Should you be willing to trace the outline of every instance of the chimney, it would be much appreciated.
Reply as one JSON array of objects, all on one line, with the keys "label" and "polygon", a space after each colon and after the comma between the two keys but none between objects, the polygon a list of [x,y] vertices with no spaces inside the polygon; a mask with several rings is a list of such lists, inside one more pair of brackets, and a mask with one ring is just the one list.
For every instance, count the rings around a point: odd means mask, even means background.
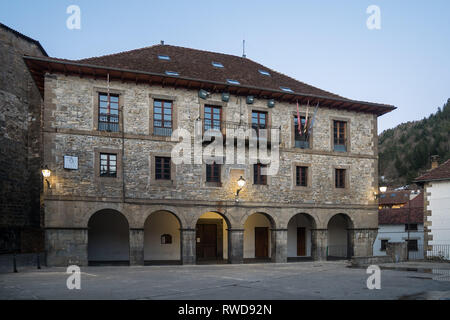
[{"label": "chimney", "polygon": [[164,40],[161,40],[161,45],[164,45]]},{"label": "chimney", "polygon": [[435,155],[431,156],[431,169],[434,169],[438,167],[439,165],[439,157],[438,155]]}]

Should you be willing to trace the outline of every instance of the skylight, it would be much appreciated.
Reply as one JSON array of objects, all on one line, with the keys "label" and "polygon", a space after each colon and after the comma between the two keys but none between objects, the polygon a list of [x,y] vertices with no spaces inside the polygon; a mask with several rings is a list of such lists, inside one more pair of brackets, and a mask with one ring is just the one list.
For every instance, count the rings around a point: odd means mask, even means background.
[{"label": "skylight", "polygon": [[227,79],[227,81],[230,85],[231,84],[239,85],[241,83],[239,81],[231,79]]},{"label": "skylight", "polygon": [[261,74],[266,76],[270,76],[270,73],[267,71],[263,70],[259,70],[259,74],[260,72]]},{"label": "skylight", "polygon": [[286,92],[293,92],[293,90],[287,87],[280,87],[280,89]]},{"label": "skylight", "polygon": [[213,60],[212,65],[215,67],[220,68],[224,68],[223,64],[219,62],[214,62]]},{"label": "skylight", "polygon": [[169,56],[165,55],[158,55],[158,59],[163,60],[169,61],[171,60]]},{"label": "skylight", "polygon": [[179,76],[179,73],[174,71],[165,71],[166,74],[172,76]]}]

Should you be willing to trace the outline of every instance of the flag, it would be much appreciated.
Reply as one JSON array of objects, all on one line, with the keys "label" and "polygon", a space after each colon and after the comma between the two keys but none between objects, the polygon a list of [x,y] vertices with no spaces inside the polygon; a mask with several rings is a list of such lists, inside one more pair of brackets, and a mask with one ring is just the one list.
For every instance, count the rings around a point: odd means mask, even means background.
[{"label": "flag", "polygon": [[300,135],[302,135],[301,128],[301,120],[299,111],[299,107],[298,100],[297,101],[297,119],[298,131]]},{"label": "flag", "polygon": [[107,112],[109,116],[110,113],[110,83],[109,72],[107,75]]},{"label": "flag", "polygon": [[304,131],[305,135],[307,132],[308,123],[309,117],[308,119],[309,111],[309,101],[308,99],[307,108],[305,122]]},{"label": "flag", "polygon": [[319,102],[318,102],[313,115],[310,125],[308,129],[308,135],[310,135],[314,125],[315,119],[319,106]]}]

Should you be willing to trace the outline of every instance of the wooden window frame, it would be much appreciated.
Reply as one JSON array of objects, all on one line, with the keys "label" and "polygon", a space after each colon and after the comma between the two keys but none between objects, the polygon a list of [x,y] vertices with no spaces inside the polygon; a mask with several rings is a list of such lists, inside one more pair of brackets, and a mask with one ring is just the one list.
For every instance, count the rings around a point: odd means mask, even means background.
[{"label": "wooden window frame", "polygon": [[[94,182],[98,184],[104,184],[109,182],[113,183],[117,183],[122,181],[122,149],[102,148],[94,148],[94,166],[93,164],[94,172]],[[100,176],[101,154],[117,154],[116,160],[117,159],[116,163],[117,169],[115,177],[107,176]]]},{"label": "wooden window frame", "polygon": [[[119,156],[115,153],[102,153],[101,151],[100,156],[100,169],[99,173],[100,177],[104,177],[115,178],[117,177],[117,165],[118,161],[117,156]],[[106,158],[106,172],[102,174],[102,169],[104,165],[102,163],[103,159],[104,161],[103,156],[107,157]],[[112,162],[114,162],[115,171],[111,173],[111,167],[113,167]],[[110,158],[114,157],[115,159],[113,160]]]},{"label": "wooden window frame", "polygon": [[296,173],[295,171],[296,179],[295,177],[297,187],[308,187],[308,182],[309,184],[308,178],[308,174],[309,168],[306,166],[296,166]]},{"label": "wooden window frame", "polygon": [[[335,188],[338,189],[346,189],[347,185],[347,174],[346,170],[348,169],[340,168],[335,168],[335,175],[334,179],[335,183]],[[338,173],[342,173],[343,174],[342,178],[340,174],[338,176]],[[344,181],[341,181],[342,180]]]},{"label": "wooden window frame", "polygon": [[[305,192],[305,191],[308,192],[312,190],[312,167],[311,163],[298,162],[294,161],[291,164],[291,189],[293,190],[297,190]],[[307,169],[307,186],[298,186],[296,182],[297,168],[298,167],[306,167]]]},{"label": "wooden window frame", "polygon": [[155,153],[151,153],[149,156],[149,169],[150,171],[148,185],[153,186],[175,186],[176,184],[176,166],[171,160],[170,165],[170,180],[156,179],[156,157],[172,158],[171,157],[171,153],[169,152],[157,152]]},{"label": "wooden window frame", "polygon": [[149,95],[150,104],[149,105],[149,135],[153,136],[156,139],[167,141],[171,141],[171,136],[157,135],[155,134],[154,125],[154,107],[155,101],[160,100],[170,102],[172,103],[171,109],[172,107],[172,132],[178,128],[178,117],[177,110],[178,112],[177,101],[177,97],[173,96],[158,94],[153,94],[153,93]]},{"label": "wooden window frame", "polygon": [[[351,149],[351,139],[350,132],[351,122],[349,118],[332,117],[331,122],[330,129],[331,151],[334,152],[342,154],[342,153],[346,154],[350,153]],[[336,144],[335,141],[334,131],[335,125],[336,122],[341,123],[345,123],[345,128],[344,132],[345,138],[345,144],[342,144],[345,146],[345,150],[336,150],[336,145],[343,145],[341,144]]]},{"label": "wooden window frame", "polygon": [[119,133],[123,131],[123,123],[124,121],[123,116],[124,116],[122,111],[124,104],[124,91],[110,88],[110,96],[119,96],[118,107],[118,123],[119,131],[109,131],[99,130],[100,103],[100,94],[107,95],[108,89],[103,87],[94,87],[93,90],[93,130],[108,133],[115,133],[119,132]]},{"label": "wooden window frame", "polygon": [[[253,164],[253,169],[252,173],[253,179],[253,184],[262,186],[264,185],[268,185],[268,177],[267,175],[263,175],[261,174],[261,170],[263,167],[267,167],[268,166],[260,163],[255,163],[257,164]],[[256,174],[255,172],[255,168],[257,168],[256,170]]]},{"label": "wooden window frame", "polygon": [[[298,128],[296,124],[296,122],[298,122],[297,118],[297,114],[294,114],[292,120],[292,129],[293,127],[292,134],[292,147],[298,149],[312,149],[311,144],[312,146],[312,135],[308,136],[304,134],[300,136],[298,132]],[[296,141],[300,141],[307,142],[307,147],[297,147],[296,145]],[[300,114],[300,120],[305,119],[305,123],[306,121],[306,115],[304,114]],[[299,140],[296,138],[301,137],[305,137],[307,136],[307,139]],[[302,124],[302,131],[304,127]]]},{"label": "wooden window frame", "polygon": [[[170,157],[164,156],[155,156],[155,180],[158,181],[171,181],[171,170],[172,162]],[[162,162],[159,165],[161,166],[158,172],[158,161]],[[168,169],[164,168],[167,163],[169,165]],[[168,170],[168,172],[165,171]],[[157,176],[159,175],[160,177]]]},{"label": "wooden window frame", "polygon": [[[206,164],[205,167],[206,172],[205,173],[205,182],[208,184],[215,184],[220,185],[221,183],[222,165],[214,162],[213,164]],[[211,173],[212,171],[213,173],[212,175],[208,175],[208,167]],[[218,170],[217,171],[217,172],[214,171]]]},{"label": "wooden window frame", "polygon": [[[170,137],[171,136],[173,131],[174,109],[174,104],[172,100],[154,99],[153,100],[153,107],[152,105],[153,111],[153,134],[156,136],[166,137]],[[161,103],[161,118],[160,120],[156,120],[155,117],[156,113],[154,108],[158,108],[155,105],[156,101]],[[170,118],[170,127],[165,127],[165,123],[169,121],[169,120],[165,120],[166,113],[164,111],[168,109],[170,109]],[[157,134],[158,129],[162,131],[166,129],[167,129],[168,132],[170,128],[170,134]],[[161,122],[161,126],[157,126],[155,125],[155,121]],[[165,106],[169,104],[170,104],[170,108]]]}]

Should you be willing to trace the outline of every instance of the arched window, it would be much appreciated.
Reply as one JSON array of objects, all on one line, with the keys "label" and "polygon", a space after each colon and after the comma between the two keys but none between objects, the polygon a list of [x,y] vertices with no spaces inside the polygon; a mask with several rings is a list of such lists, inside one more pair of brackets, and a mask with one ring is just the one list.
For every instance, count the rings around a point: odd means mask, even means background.
[{"label": "arched window", "polygon": [[161,244],[171,244],[172,242],[172,236],[168,234],[163,234],[161,237]]}]

